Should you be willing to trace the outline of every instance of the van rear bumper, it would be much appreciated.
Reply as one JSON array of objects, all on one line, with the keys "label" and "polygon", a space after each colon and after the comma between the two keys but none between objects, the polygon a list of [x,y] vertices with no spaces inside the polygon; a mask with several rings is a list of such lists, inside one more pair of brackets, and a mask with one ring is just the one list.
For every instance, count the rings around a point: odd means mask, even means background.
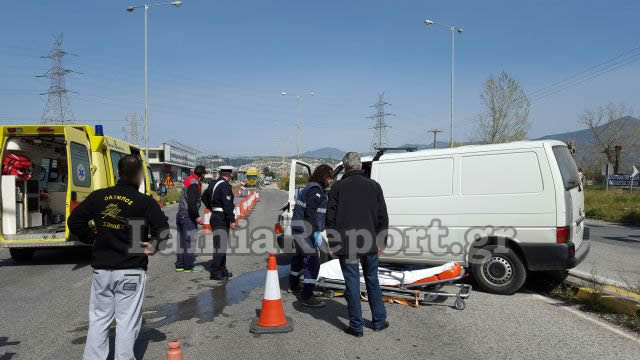
[{"label": "van rear bumper", "polygon": [[583,240],[579,248],[575,249],[575,243],[553,244],[527,244],[523,243],[519,244],[527,263],[528,270],[533,271],[564,270],[573,268],[580,264],[586,257],[590,250],[590,241],[587,236]]}]

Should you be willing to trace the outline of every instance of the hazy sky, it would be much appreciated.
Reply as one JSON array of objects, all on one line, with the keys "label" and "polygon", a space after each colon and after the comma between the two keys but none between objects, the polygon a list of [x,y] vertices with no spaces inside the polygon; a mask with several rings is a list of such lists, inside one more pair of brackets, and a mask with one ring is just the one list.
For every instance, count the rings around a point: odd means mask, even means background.
[{"label": "hazy sky", "polygon": [[[302,99],[301,151],[331,146],[346,150],[364,151],[370,145],[373,108],[378,93],[384,91],[395,117],[389,118],[389,139],[392,145],[431,141],[425,130],[436,127],[448,130],[440,138],[448,138],[449,117],[450,33],[446,28],[422,25],[425,17],[463,27],[465,32],[456,38],[456,139],[465,140],[471,132],[474,116],[482,111],[479,94],[482,83],[491,73],[510,72],[530,94],[623,53],[640,54],[640,1],[588,1],[582,0],[542,1],[344,1],[297,1],[185,0],[181,8],[153,8],[149,15],[149,40],[151,143],[156,144],[172,139],[192,145],[205,152],[230,155],[295,153],[295,98],[279,96],[281,91],[303,94],[313,90],[318,95]],[[47,90],[48,81],[34,76],[45,72],[50,64],[39,56],[48,54],[54,34],[64,32],[64,49],[79,56],[66,58],[66,66],[84,74],[68,76],[68,87],[80,94],[70,94],[73,110],[78,122],[103,123],[108,134],[123,137],[124,116],[132,112],[143,114],[143,11],[125,12],[128,1],[22,1],[0,2],[0,123],[38,122],[47,98],[38,94]],[[532,102],[532,137],[579,129],[578,116],[587,107],[620,100],[640,111],[640,61]]]}]

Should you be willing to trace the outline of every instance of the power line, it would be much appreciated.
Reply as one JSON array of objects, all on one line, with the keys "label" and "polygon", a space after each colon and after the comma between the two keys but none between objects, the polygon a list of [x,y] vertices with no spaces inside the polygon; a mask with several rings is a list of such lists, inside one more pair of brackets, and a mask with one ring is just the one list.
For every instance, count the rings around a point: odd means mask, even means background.
[{"label": "power line", "polygon": [[63,35],[62,33],[58,37],[54,38],[53,47],[47,56],[42,56],[41,58],[51,59],[51,68],[44,74],[36,77],[41,77],[50,79],[50,85],[48,91],[39,95],[48,95],[48,100],[41,119],[42,123],[66,124],[75,122],[68,95],[70,91],[66,88],[65,81],[65,76],[75,71],[64,68],[63,63],[63,59],[65,55],[74,55],[67,52],[62,49]]},{"label": "power line", "polygon": [[374,126],[370,129],[374,129],[374,136],[372,140],[372,148],[374,149],[381,148],[386,146],[388,141],[387,136],[386,129],[391,127],[385,123],[385,116],[395,116],[395,114],[385,112],[385,105],[392,105],[384,100],[384,92],[383,92],[378,95],[378,101],[374,104],[369,107],[376,107],[376,113],[366,118],[375,120]]}]

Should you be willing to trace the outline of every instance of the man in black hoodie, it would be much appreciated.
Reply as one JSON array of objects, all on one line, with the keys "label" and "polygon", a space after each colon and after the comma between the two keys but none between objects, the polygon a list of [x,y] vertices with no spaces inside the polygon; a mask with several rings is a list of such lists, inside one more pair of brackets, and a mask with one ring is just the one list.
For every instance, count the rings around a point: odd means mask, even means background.
[{"label": "man in black hoodie", "polygon": [[[167,239],[169,235],[168,219],[153,198],[139,192],[139,187],[144,179],[142,162],[135,155],[128,155],[119,160],[118,167],[120,179],[116,186],[94,191],[73,210],[68,220],[69,232],[81,241],[93,244],[92,257],[93,277],[89,309],[89,326],[83,359],[105,359],[109,352],[108,329],[113,320],[116,319],[115,359],[134,359],[133,347],[142,323],[141,311],[144,295],[148,255],[153,255],[159,242]],[[90,221],[94,223],[93,227],[88,226]]]}]

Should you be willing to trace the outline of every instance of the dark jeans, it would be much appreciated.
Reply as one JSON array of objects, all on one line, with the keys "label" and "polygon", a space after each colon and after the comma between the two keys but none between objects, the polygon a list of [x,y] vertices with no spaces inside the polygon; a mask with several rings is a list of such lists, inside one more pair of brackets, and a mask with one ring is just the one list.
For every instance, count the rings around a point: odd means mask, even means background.
[{"label": "dark jeans", "polygon": [[195,222],[188,217],[178,217],[176,221],[179,238],[180,249],[177,254],[177,259],[175,264],[176,268],[192,269],[194,267],[195,255],[195,246],[197,243],[197,226]]},{"label": "dark jeans", "polygon": [[299,281],[300,275],[304,275],[302,298],[306,300],[313,296],[313,292],[315,288],[320,266],[320,261],[319,250],[312,244],[313,240],[310,238],[303,238],[294,236],[294,241],[296,249],[296,254],[292,257],[289,283],[291,290],[297,290],[299,286]]},{"label": "dark jeans", "polygon": [[211,217],[210,223],[211,222],[213,233],[213,239],[214,253],[210,269],[211,275],[220,276],[224,276],[228,271],[226,267],[226,252],[228,244],[230,224],[230,222],[226,220],[223,214],[221,213],[214,212]]},{"label": "dark jeans", "polygon": [[342,256],[339,259],[346,287],[345,296],[347,301],[349,318],[349,325],[352,330],[359,332],[363,332],[363,322],[361,309],[360,290],[360,280],[359,263],[361,264],[366,286],[369,305],[372,313],[372,318],[373,328],[380,328],[386,322],[386,312],[382,298],[378,277],[378,255],[367,255],[354,259]]}]

